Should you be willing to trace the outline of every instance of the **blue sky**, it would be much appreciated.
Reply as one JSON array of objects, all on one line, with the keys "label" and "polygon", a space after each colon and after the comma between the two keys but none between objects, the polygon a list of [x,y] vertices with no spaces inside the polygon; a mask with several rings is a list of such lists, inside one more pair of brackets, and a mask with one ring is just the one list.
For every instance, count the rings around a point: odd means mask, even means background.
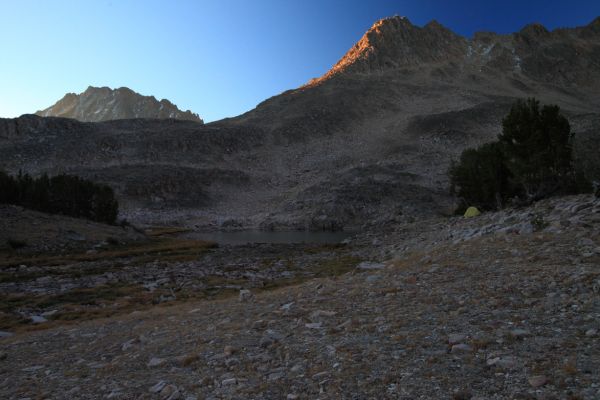
[{"label": "blue sky", "polygon": [[506,0],[502,1],[432,0],[409,1],[297,0],[189,0],[0,0],[0,117],[13,117],[47,107],[68,92],[81,92],[88,86],[128,87],[143,94],[169,99],[183,109],[190,109],[209,121],[237,115],[251,109],[265,99],[323,74],[348,50],[377,19],[395,14],[407,16],[414,24],[422,25],[433,19],[463,35],[470,36],[476,31],[485,30],[507,33],[517,30],[528,22],[539,22],[550,28],[587,24],[600,14],[600,1]]}]

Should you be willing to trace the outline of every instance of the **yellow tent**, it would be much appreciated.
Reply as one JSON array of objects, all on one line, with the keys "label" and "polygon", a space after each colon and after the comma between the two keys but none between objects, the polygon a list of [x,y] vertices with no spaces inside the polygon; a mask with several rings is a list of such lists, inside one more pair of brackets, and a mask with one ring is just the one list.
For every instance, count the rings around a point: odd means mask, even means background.
[{"label": "yellow tent", "polygon": [[464,217],[468,218],[475,217],[481,214],[481,213],[476,207],[472,206],[468,208],[464,214]]}]

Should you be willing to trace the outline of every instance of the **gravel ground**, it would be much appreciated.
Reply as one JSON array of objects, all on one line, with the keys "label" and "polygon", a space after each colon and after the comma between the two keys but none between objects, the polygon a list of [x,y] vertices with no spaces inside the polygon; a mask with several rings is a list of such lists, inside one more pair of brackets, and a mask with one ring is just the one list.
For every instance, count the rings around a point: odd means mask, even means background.
[{"label": "gravel ground", "polygon": [[[486,215],[472,220],[447,219],[436,224],[395,227],[356,240],[373,241],[373,262],[338,277],[316,278],[298,285],[262,292],[240,291],[239,296],[213,301],[199,301],[135,312],[122,316],[0,338],[0,397],[10,399],[36,398],[77,399],[429,399],[600,399],[600,202],[586,195],[540,203],[533,208]],[[389,257],[386,261],[377,260],[378,255]]]}]

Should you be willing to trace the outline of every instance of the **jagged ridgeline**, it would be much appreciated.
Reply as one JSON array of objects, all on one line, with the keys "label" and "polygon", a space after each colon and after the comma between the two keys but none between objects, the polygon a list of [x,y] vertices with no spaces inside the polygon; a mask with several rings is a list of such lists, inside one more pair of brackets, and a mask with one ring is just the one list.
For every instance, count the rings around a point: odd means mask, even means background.
[{"label": "jagged ridgeline", "polygon": [[118,203],[111,188],[79,177],[65,174],[50,177],[46,174],[36,178],[29,175],[20,173],[13,177],[0,170],[0,203],[17,205],[34,210],[55,214],[59,214],[88,219],[99,222],[114,224],[118,214]]},{"label": "jagged ridgeline", "polygon": [[126,87],[115,89],[104,87],[90,87],[80,94],[70,93],[66,94],[63,98],[53,105],[43,110],[36,112],[36,115],[47,117],[58,117],[71,118],[86,122],[95,122],[122,119],[147,118],[158,119],[171,119],[188,120],[202,123],[203,121],[198,114],[194,113],[189,110],[185,111],[180,110],[177,106],[166,99],[158,100],[153,96],[144,96]]}]

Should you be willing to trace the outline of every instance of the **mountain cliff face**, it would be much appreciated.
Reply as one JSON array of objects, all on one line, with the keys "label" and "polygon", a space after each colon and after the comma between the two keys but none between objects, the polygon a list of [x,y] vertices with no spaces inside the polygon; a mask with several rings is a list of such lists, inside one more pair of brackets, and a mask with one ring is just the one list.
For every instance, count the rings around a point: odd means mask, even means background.
[{"label": "mountain cliff face", "polygon": [[598,45],[600,34],[600,17],[583,27],[550,31],[539,24],[529,24],[519,32],[509,35],[500,35],[489,32],[476,33],[472,39],[461,37],[433,20],[422,28],[411,24],[407,18],[395,16],[377,21],[330,71],[312,83],[321,82],[338,74],[358,74],[381,73],[394,70],[426,66],[453,71],[452,75],[486,73],[516,74],[542,83],[584,86],[591,85],[597,89],[599,84],[594,78],[600,73],[600,52]]},{"label": "mountain cliff face", "polygon": [[58,117],[71,118],[86,122],[95,122],[122,119],[145,118],[163,119],[167,118],[188,120],[202,122],[201,118],[196,114],[189,111],[182,111],[169,101],[165,99],[159,101],[152,96],[143,96],[125,87],[114,89],[103,87],[99,88],[90,86],[82,94],[69,93],[51,107],[37,112],[36,115],[47,117]]},{"label": "mountain cliff face", "polygon": [[0,122],[0,169],[75,173],[113,185],[121,199],[125,217],[140,221],[163,219],[210,227],[222,225],[260,226],[265,229],[323,229],[356,228],[366,224],[383,224],[387,221],[420,218],[452,210],[452,199],[448,194],[447,170],[451,160],[458,157],[463,149],[494,140],[500,132],[501,120],[515,100],[534,95],[544,103],[558,104],[572,123],[579,163],[599,165],[600,132],[600,18],[583,27],[549,31],[540,25],[529,25],[514,34],[502,35],[486,32],[465,39],[434,21],[421,28],[398,16],[378,21],[330,71],[303,86],[264,101],[253,110],[237,117],[203,125],[191,121],[155,120],[128,120],[94,123],[30,116]]}]

